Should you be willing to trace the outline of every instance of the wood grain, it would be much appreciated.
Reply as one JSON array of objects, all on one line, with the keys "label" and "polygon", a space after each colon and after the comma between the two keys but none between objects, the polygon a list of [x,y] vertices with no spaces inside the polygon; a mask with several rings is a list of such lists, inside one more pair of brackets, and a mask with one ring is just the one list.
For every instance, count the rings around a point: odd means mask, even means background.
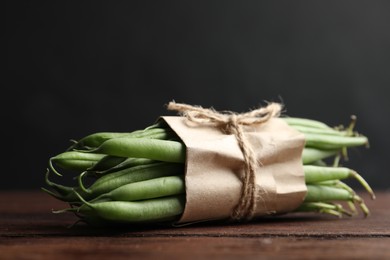
[{"label": "wood grain", "polygon": [[150,227],[137,226],[108,228],[93,228],[82,224],[68,228],[76,219],[73,214],[52,214],[50,210],[64,208],[66,204],[58,201],[39,191],[25,191],[21,192],[0,192],[0,259],[67,259],[71,258],[86,259],[105,259],[109,257],[115,259],[201,259],[205,258],[222,259],[271,259],[303,259],[307,258],[324,259],[335,257],[342,259],[390,259],[390,209],[390,193],[379,193],[375,201],[365,199],[372,213],[367,219],[360,216],[339,219],[328,216],[308,214],[290,214],[276,217],[264,218],[244,224],[207,223],[181,227],[154,226]]}]

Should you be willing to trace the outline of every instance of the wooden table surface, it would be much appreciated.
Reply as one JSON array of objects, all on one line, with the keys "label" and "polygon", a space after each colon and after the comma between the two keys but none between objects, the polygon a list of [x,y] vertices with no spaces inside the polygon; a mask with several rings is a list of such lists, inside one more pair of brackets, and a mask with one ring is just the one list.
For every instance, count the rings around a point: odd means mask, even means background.
[{"label": "wooden table surface", "polygon": [[366,200],[372,214],[366,219],[361,216],[340,219],[329,216],[306,214],[290,214],[282,216],[262,219],[246,224],[201,224],[177,228],[170,227],[94,228],[82,224],[68,228],[76,219],[73,214],[52,214],[51,210],[67,207],[65,203],[56,200],[40,191],[4,192],[0,193],[0,259],[108,259],[178,259],[263,259],[330,259],[331,257],[341,259],[390,259],[390,193],[378,192],[376,201]]}]

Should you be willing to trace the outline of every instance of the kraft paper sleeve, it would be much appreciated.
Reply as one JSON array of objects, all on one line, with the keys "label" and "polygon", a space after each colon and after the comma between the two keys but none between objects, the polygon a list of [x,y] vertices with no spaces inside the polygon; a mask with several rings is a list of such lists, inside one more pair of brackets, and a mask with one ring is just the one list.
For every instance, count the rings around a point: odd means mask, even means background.
[{"label": "kraft paper sleeve", "polygon": [[[186,146],[186,165],[185,169],[186,203],[184,212],[178,223],[184,223],[223,219],[228,219],[240,198],[242,184],[239,177],[243,174],[244,164],[243,156],[234,135],[226,135],[219,129],[213,126],[196,124],[189,122],[183,117],[171,116],[162,117],[183,141]],[[291,211],[298,207],[303,202],[307,189],[305,183],[301,156],[305,144],[304,135],[291,128],[281,118],[272,118],[264,124],[245,126],[245,134],[250,142],[256,154],[258,165],[256,172],[257,200],[255,217],[278,213],[283,213]]]}]

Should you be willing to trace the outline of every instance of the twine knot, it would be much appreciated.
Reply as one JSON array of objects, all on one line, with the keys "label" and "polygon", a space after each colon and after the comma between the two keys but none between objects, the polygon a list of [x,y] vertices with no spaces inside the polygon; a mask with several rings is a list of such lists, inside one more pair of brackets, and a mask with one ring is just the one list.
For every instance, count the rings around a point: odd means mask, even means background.
[{"label": "twine knot", "polygon": [[244,113],[238,114],[230,111],[218,112],[211,108],[207,109],[199,106],[170,102],[167,108],[178,112],[188,120],[195,123],[213,125],[220,128],[224,133],[234,135],[236,138],[244,159],[244,173],[241,177],[242,184],[241,195],[239,202],[234,209],[231,215],[231,219],[235,221],[250,220],[256,211],[256,176],[255,174],[258,164],[255,153],[245,135],[244,126],[266,123],[269,119],[280,116],[282,106],[278,103],[270,103],[265,107],[260,108]]}]

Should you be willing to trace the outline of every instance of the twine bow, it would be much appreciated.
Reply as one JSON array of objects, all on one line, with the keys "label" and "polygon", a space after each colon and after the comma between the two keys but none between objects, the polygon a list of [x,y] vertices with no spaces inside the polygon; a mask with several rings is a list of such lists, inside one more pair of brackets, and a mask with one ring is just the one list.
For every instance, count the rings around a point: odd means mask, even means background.
[{"label": "twine bow", "polygon": [[282,106],[277,103],[269,103],[267,106],[244,113],[239,114],[231,112],[220,113],[211,108],[207,109],[197,106],[172,102],[170,102],[167,108],[178,112],[192,122],[200,124],[210,124],[220,128],[227,134],[233,134],[236,138],[240,149],[244,158],[244,175],[241,176],[242,186],[240,201],[232,212],[231,217],[232,221],[250,220],[253,216],[256,210],[256,177],[255,172],[258,165],[255,154],[250,144],[245,135],[243,126],[266,123],[269,119],[280,116]]}]

